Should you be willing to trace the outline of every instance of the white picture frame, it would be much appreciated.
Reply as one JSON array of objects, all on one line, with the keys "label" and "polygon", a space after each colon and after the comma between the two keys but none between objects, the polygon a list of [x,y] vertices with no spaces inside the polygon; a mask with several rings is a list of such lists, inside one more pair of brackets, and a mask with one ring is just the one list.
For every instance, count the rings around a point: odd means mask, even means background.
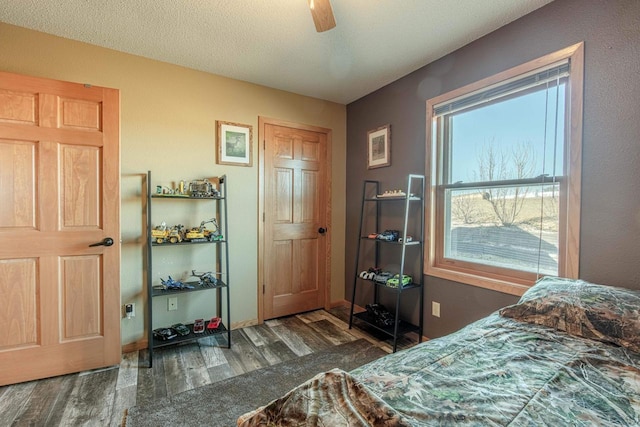
[{"label": "white picture frame", "polygon": [[223,121],[216,121],[217,135],[217,164],[252,167],[252,126],[243,124]]},{"label": "white picture frame", "polygon": [[391,125],[385,125],[367,132],[367,169],[383,167],[391,165],[390,147],[391,141]]}]

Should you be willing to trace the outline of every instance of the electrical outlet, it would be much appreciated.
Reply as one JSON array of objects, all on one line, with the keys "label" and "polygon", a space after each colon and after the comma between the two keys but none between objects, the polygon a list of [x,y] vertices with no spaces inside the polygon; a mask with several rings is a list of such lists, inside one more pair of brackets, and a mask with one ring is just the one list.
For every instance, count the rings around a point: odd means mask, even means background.
[{"label": "electrical outlet", "polygon": [[124,309],[126,318],[129,319],[135,317],[135,303],[128,303],[130,304],[125,304]]},{"label": "electrical outlet", "polygon": [[440,303],[438,302],[432,301],[432,315],[436,317],[440,317]]},{"label": "electrical outlet", "polygon": [[176,297],[171,297],[169,298],[168,299],[168,311],[176,311],[178,308],[178,298]]}]

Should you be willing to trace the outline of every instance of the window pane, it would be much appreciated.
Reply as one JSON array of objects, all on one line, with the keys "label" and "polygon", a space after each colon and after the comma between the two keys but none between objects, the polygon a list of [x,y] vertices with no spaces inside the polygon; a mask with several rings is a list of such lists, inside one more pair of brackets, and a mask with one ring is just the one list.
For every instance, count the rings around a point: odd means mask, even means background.
[{"label": "window pane", "polygon": [[543,274],[558,275],[558,213],[559,183],[532,186],[472,189],[451,189],[445,191],[445,226],[444,257],[452,259]]},{"label": "window pane", "polygon": [[447,116],[449,120],[449,149],[448,172],[444,183],[490,181],[538,177],[543,174],[554,176],[562,176],[564,137],[565,83],[561,82],[560,86],[542,87],[458,113]]}]

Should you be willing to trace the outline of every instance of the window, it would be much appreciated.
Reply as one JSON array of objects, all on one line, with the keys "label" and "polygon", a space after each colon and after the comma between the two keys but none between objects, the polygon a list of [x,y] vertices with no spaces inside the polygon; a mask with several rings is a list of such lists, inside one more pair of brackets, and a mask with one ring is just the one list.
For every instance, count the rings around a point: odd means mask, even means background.
[{"label": "window", "polygon": [[576,45],[427,101],[427,174],[429,178],[429,243],[425,257],[426,274],[519,295],[540,276],[549,275],[577,278],[579,247],[583,43]]}]

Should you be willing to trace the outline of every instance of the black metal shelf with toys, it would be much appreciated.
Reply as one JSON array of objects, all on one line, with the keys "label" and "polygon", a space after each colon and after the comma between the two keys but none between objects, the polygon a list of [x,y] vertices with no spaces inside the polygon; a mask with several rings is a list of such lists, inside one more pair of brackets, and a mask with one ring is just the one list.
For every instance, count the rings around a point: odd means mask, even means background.
[{"label": "black metal shelf with toys", "polygon": [[[387,190],[381,194],[379,181],[368,180],[364,181],[357,252],[349,324],[351,329],[355,319],[393,338],[393,353],[397,348],[398,337],[414,331],[421,343],[423,330],[423,307],[424,290],[423,281],[424,249],[423,244],[425,207],[424,209],[425,176],[410,174],[407,179],[407,190]],[[401,297],[408,291],[419,292],[419,299],[414,299],[419,305],[419,320],[417,325],[400,318],[400,309]],[[373,302],[365,306],[366,311],[355,313],[357,288],[373,285]],[[394,305],[392,312],[381,303],[382,298]],[[395,225],[398,229],[384,229],[382,222]],[[373,232],[366,231],[375,228]],[[370,245],[375,245],[372,251]]]},{"label": "black metal shelf with toys", "polygon": [[[226,325],[230,325],[229,265],[227,211],[227,176],[205,179],[199,179],[189,182],[181,181],[173,188],[159,185],[152,187],[151,171],[147,172],[147,282],[148,298],[147,323],[149,342],[149,368],[153,363],[153,349],[190,342],[209,336],[226,336],[227,349],[231,347],[231,332],[223,321],[223,300],[225,303]],[[210,299],[215,306],[212,318],[199,318],[189,322],[166,325],[154,325],[153,307],[155,298],[187,294],[201,291],[213,291],[216,297]],[[202,271],[194,270],[184,275],[189,277],[176,280],[170,274],[165,278],[154,279],[154,255],[155,251],[176,250],[181,246],[207,246],[215,249],[215,253]],[[154,226],[152,216],[155,210],[169,209],[168,203],[175,208],[177,203],[206,203],[205,209],[210,213],[207,219],[192,227],[186,227],[181,224],[169,226],[163,221]]]}]

